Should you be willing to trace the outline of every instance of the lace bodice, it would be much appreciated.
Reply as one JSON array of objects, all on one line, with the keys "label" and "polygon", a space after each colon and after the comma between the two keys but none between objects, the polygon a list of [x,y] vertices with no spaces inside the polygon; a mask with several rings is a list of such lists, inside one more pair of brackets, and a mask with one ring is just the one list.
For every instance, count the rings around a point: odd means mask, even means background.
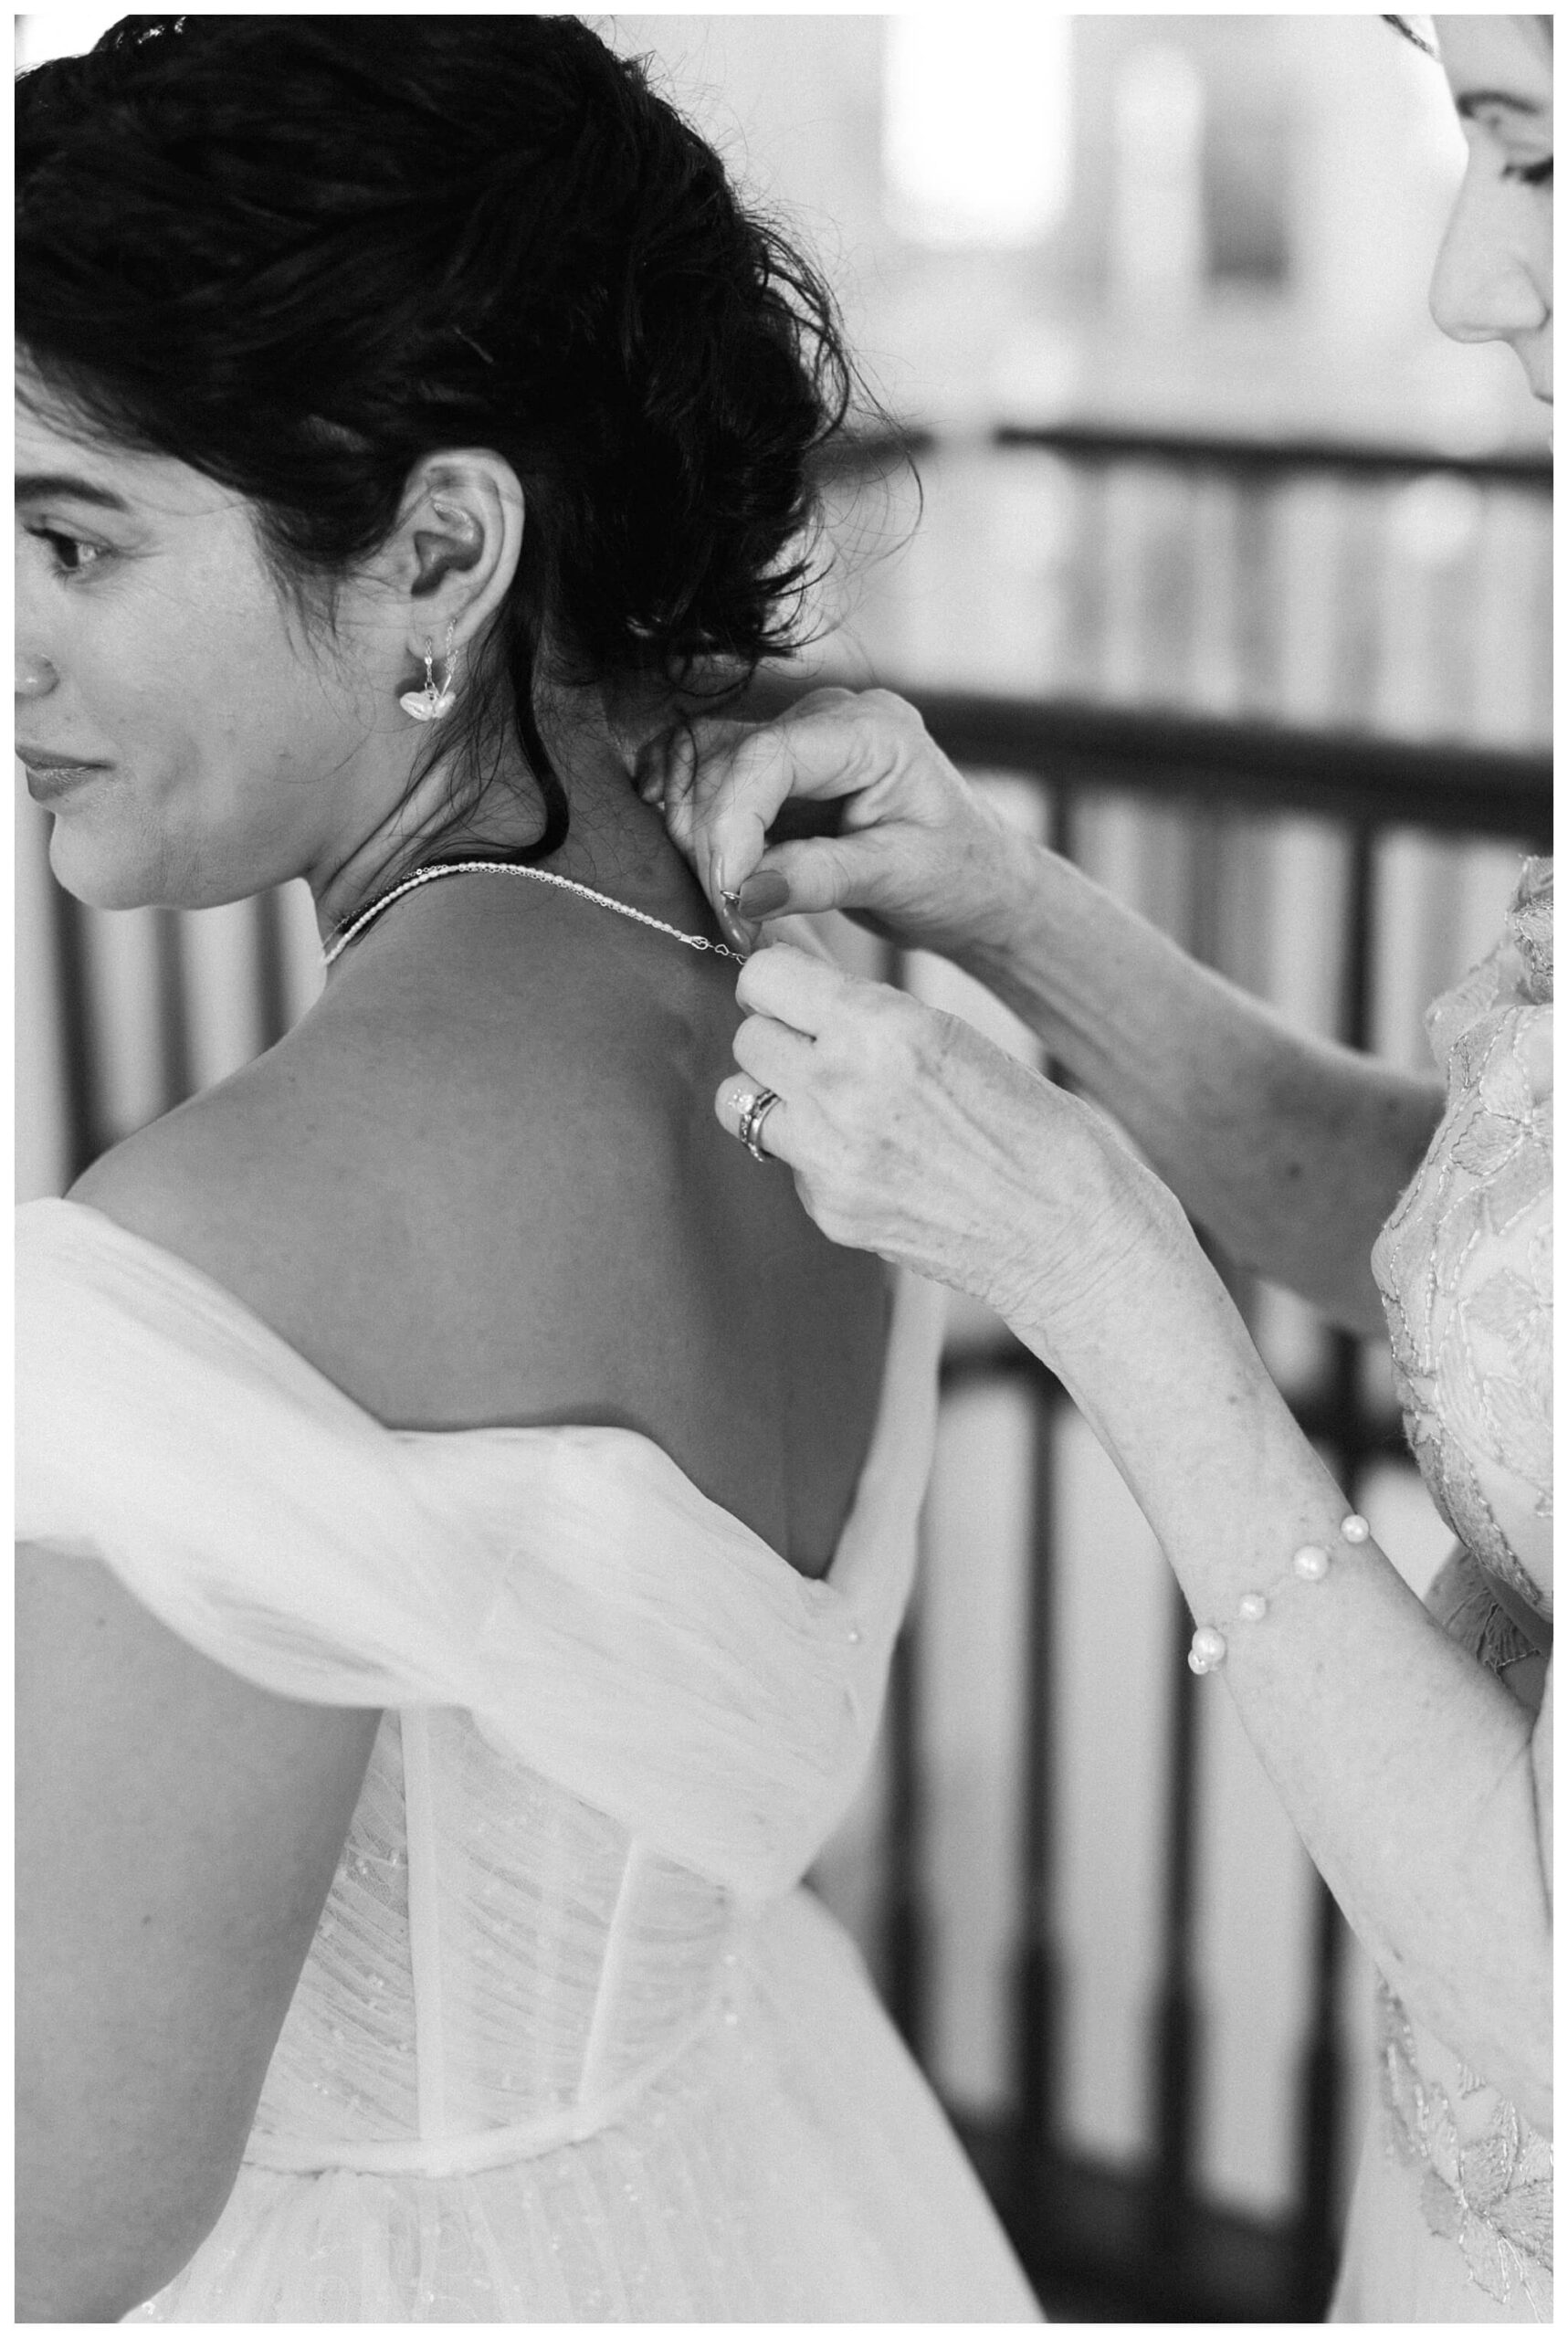
[{"label": "lace bodice", "polygon": [[1447,1081],[1447,1106],[1426,1158],[1373,1249],[1373,1269],[1384,1298],[1400,1400],[1412,1448],[1436,1504],[1474,1559],[1535,1616],[1552,1615],[1548,1525],[1552,1515],[1552,864],[1538,860],[1526,865],[1500,944],[1459,985],[1436,1001],[1426,1018],[1435,1054]]},{"label": "lace bodice", "polygon": [[[1428,1012],[1428,1032],[1447,1083],[1447,1107],[1426,1159],[1374,1247],[1372,1263],[1384,1302],[1406,1432],[1429,1492],[1461,1541],[1428,1600],[1445,1627],[1498,1672],[1550,1648],[1552,1474],[1552,872],[1549,861],[1526,864],[1498,948]],[[1485,2080],[1413,2023],[1386,1985],[1379,1991],[1383,2099],[1390,2150],[1420,2175],[1422,2213],[1430,2230],[1458,2248],[1472,2281],[1500,2304],[1551,2315],[1551,2147]]]}]

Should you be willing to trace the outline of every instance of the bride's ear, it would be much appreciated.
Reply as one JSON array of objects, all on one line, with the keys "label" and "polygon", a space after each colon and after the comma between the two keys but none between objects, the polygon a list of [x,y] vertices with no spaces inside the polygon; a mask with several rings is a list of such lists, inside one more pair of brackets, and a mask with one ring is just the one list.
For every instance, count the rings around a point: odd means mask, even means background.
[{"label": "bride's ear", "polygon": [[512,584],[521,556],[525,519],[522,489],[510,465],[490,449],[445,450],[423,459],[410,474],[396,527],[383,552],[400,595],[407,601],[408,648],[417,655],[427,638],[464,648],[481,636]]}]

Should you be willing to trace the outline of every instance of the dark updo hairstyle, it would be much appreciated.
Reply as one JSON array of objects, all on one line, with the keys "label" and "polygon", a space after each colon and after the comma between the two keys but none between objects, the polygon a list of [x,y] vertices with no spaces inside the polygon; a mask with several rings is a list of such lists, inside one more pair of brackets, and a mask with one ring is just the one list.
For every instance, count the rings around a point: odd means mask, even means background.
[{"label": "dark updo hairstyle", "polygon": [[512,722],[545,806],[545,830],[523,858],[546,858],[565,837],[569,808],[540,731],[535,698],[548,648],[560,678],[654,681],[672,696],[736,684],[794,645],[816,511],[808,459],[844,423],[853,382],[829,290],[773,226],[742,209],[714,152],[628,62],[569,16],[208,16],[124,18],[88,54],[40,65],[18,82],[17,332],[47,394],[112,442],[175,458],[237,491],[257,508],[263,546],[282,583],[321,590],[386,539],[415,463],[444,447],[489,447],[516,469],[527,502],[521,567],[462,704],[468,747],[494,746]]}]

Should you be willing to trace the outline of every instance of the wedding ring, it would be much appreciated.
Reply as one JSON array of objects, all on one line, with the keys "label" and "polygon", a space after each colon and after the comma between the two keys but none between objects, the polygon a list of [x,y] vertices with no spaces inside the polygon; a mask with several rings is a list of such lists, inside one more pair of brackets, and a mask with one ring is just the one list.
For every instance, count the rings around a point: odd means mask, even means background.
[{"label": "wedding ring", "polygon": [[774,1091],[765,1089],[736,1100],[741,1120],[737,1133],[755,1161],[762,1162],[771,1157],[763,1152],[758,1140],[765,1116],[780,1100]]},{"label": "wedding ring", "polygon": [[733,1099],[737,1118],[736,1136],[743,1143],[750,1143],[749,1132],[752,1117],[765,1091],[743,1090]]}]

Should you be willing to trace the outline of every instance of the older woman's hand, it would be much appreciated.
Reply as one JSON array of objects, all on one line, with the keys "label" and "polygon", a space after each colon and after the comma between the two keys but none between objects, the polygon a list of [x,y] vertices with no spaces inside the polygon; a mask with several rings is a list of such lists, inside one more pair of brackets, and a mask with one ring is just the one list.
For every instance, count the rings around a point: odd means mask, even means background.
[{"label": "older woman's hand", "polygon": [[1112,1292],[1131,1296],[1149,1261],[1185,1223],[1171,1195],[1092,1111],[996,1048],[963,1022],[780,943],[752,956],[741,975],[737,995],[749,1013],[733,1043],[741,1072],[721,1083],[715,1103],[721,1124],[739,1135],[747,1100],[764,1089],[775,1093],[758,1142],[793,1170],[804,1206],[831,1240],[868,1250],[977,1298],[1005,1316],[1047,1326],[1052,1349],[1077,1350],[1079,1331],[1098,1322]]},{"label": "older woman's hand", "polygon": [[[825,688],[806,694],[779,718],[761,725],[718,718],[699,719],[646,746],[637,766],[639,793],[661,806],[671,836],[691,864],[731,938],[752,943],[759,920],[787,911],[846,911],[899,942],[950,953],[987,939],[1004,924],[1012,898],[1026,888],[1026,845],[967,784],[930,737],[916,711],[889,691]],[[837,806],[838,833],[770,844],[766,833],[790,800]]]}]

